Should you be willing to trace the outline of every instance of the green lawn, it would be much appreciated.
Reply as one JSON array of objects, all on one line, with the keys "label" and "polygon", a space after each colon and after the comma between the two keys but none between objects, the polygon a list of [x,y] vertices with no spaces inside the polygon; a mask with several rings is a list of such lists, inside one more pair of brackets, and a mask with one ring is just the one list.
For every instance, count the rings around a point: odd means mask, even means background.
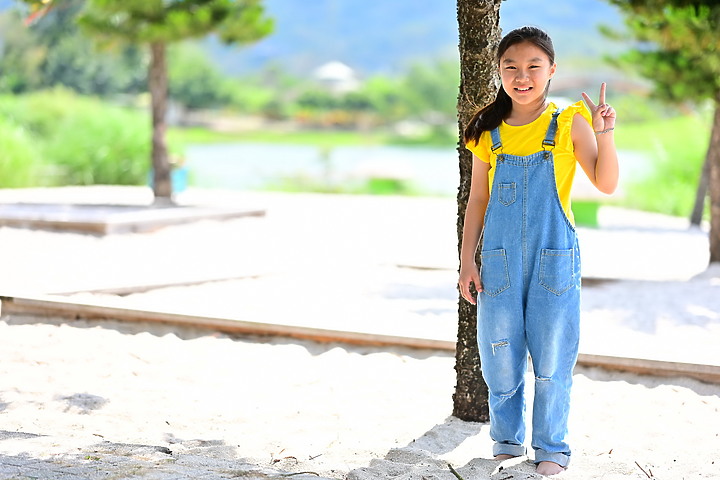
[{"label": "green lawn", "polygon": [[707,150],[710,134],[710,122],[708,118],[696,115],[687,115],[623,125],[621,122],[616,129],[616,144],[619,150],[635,151],[641,153],[650,159],[647,172],[643,177],[634,179],[627,188],[624,196],[617,201],[621,204],[628,207],[680,216],[689,216],[693,206],[700,172]]}]

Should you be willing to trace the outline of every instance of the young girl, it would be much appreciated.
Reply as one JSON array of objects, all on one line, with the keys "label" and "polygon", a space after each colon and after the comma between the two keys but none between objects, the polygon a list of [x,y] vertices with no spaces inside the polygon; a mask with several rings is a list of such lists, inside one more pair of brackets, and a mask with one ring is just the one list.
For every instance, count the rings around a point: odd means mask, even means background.
[{"label": "young girl", "polygon": [[[543,30],[525,26],[508,33],[499,44],[497,58],[502,85],[495,101],[478,112],[465,129],[466,146],[474,153],[471,189],[464,224],[459,282],[461,295],[475,305],[471,284],[478,292],[478,340],[483,375],[488,387],[494,458],[502,460],[525,454],[524,386],[528,352],[532,359],[535,381],[531,442],[538,474],[551,475],[561,472],[569,463],[571,453],[566,438],[572,373],[578,354],[580,305],[580,256],[569,199],[577,162],[600,192],[613,193],[618,182],[618,164],[613,135],[616,113],[605,101],[606,84],[602,83],[598,106],[583,92],[590,113],[580,101],[563,110],[546,100],[550,82],[556,70],[552,41]],[[474,259],[479,243],[481,250],[480,271]]]}]

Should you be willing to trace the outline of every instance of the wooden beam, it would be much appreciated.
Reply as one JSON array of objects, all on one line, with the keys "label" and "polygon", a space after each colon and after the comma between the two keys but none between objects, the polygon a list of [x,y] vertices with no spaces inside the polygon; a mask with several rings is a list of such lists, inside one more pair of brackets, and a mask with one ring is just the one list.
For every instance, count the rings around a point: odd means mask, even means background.
[{"label": "wooden beam", "polygon": [[[6,296],[0,295],[0,303],[3,317],[9,315],[47,317],[58,317],[70,319],[97,319],[157,323],[186,326],[233,334],[287,337],[326,343],[342,343],[356,345],[382,347],[401,347],[449,352],[455,352],[455,342],[440,340],[325,329],[301,326],[254,322],[229,318],[198,316],[156,311],[129,309],[95,303],[65,301],[57,298],[37,296],[32,297]],[[644,375],[690,377],[704,382],[720,384],[720,366],[590,354],[580,353],[577,364],[586,367],[595,367]]]},{"label": "wooden beam", "polygon": [[99,319],[170,324],[202,328],[234,334],[278,336],[311,340],[319,342],[335,342],[371,346],[401,346],[411,348],[450,351],[454,351],[454,343],[440,340],[415,338],[358,332],[332,330],[300,326],[253,322],[229,318],[198,316],[164,312],[129,309],[98,304],[70,302],[46,297],[12,297],[0,295],[0,300],[3,316],[12,315],[27,315],[76,319]]}]

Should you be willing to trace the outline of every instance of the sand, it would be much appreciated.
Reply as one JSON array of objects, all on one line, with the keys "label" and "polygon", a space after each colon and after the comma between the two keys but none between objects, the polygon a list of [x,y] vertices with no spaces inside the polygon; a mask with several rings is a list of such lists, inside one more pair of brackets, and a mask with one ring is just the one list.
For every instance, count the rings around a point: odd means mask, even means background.
[{"label": "sand", "polygon": [[[455,377],[453,356],[440,352],[369,348],[268,338],[242,338],[179,327],[12,316],[0,320],[0,466],[24,458],[66,461],[68,472],[94,460],[119,479],[133,476],[105,457],[101,445],[153,446],[143,458],[159,476],[172,456],[174,478],[233,478],[244,465],[282,472],[313,472],[332,479],[454,479],[449,463],[467,480],[538,478],[530,461],[501,465],[492,460],[487,425],[459,421],[451,416]],[[65,292],[130,306],[161,306],[166,309],[230,312],[245,319],[356,327],[451,339],[453,334],[455,238],[452,199],[403,199],[245,194],[231,201],[265,205],[268,217],[170,227],[149,234],[100,236],[0,228],[0,241],[6,250],[0,287],[3,294]],[[716,364],[720,324],[720,269],[705,271],[707,236],[702,230],[690,231],[675,219],[622,216],[616,210],[603,229],[581,231],[587,270],[608,281],[586,288],[584,318],[585,349]],[[682,378],[658,378],[578,368],[575,374],[570,424],[573,459],[570,469],[556,478],[589,479],[720,479],[720,387]],[[122,296],[87,291],[136,285],[180,283],[208,277],[218,282],[168,287]],[[94,189],[62,191],[63,198],[121,195],[144,199],[141,190]]]},{"label": "sand", "polygon": [[[68,324],[30,319],[13,319],[0,323],[2,429],[49,436],[46,444],[19,439],[0,441],[1,455],[15,455],[30,451],[37,459],[69,454],[104,442],[164,446],[179,454],[190,443],[215,444],[224,457],[284,471],[314,471],[328,478],[377,479],[454,478],[445,464],[450,463],[467,479],[506,478],[489,474],[499,465],[490,459],[491,446],[486,425],[462,422],[451,417],[454,376],[452,356],[433,352],[375,349],[274,340],[236,338],[156,325],[75,322]],[[659,479],[720,478],[720,402],[718,386],[682,379],[659,379],[580,368],[575,374],[570,425],[574,459],[570,469],[559,478],[588,479],[646,478],[636,463]],[[503,470],[515,478],[533,478],[533,466],[525,462]]]}]

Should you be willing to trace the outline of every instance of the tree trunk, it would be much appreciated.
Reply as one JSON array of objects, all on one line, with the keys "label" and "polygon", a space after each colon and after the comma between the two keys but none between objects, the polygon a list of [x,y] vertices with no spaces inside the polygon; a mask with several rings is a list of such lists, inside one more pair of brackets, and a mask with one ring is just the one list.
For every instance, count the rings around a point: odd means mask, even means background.
[{"label": "tree trunk", "polygon": [[162,42],[155,42],[150,44],[151,56],[148,81],[151,99],[152,117],[152,152],[153,190],[156,204],[172,204],[172,189],[170,171],[170,166],[166,141],[166,124],[165,120],[167,107],[168,89],[168,84],[166,58],[166,45]]},{"label": "tree trunk", "polygon": [[711,217],[710,240],[710,262],[720,262],[720,94],[718,94],[715,100],[715,111],[711,137],[707,156],[707,160],[710,165],[710,180],[709,184],[710,192]]},{"label": "tree trunk", "polygon": [[[460,74],[460,85],[458,101],[458,119],[460,138],[458,147],[460,175],[460,184],[457,197],[458,207],[457,231],[460,246],[462,242],[462,231],[471,183],[472,155],[465,147],[462,138],[462,131],[478,108],[492,101],[498,89],[495,53],[500,38],[499,15],[501,0],[457,0],[457,11],[459,30]],[[487,387],[481,373],[476,330],[476,308],[460,297],[458,311],[458,337],[456,351],[456,364],[457,384],[453,399],[453,415],[465,421],[485,422],[489,420]]]},{"label": "tree trunk", "polygon": [[696,197],[692,213],[691,214],[690,221],[691,225],[698,226],[701,224],[703,215],[705,208],[705,202],[708,192],[710,173],[710,156],[706,154],[706,158],[703,165],[696,193]]}]

